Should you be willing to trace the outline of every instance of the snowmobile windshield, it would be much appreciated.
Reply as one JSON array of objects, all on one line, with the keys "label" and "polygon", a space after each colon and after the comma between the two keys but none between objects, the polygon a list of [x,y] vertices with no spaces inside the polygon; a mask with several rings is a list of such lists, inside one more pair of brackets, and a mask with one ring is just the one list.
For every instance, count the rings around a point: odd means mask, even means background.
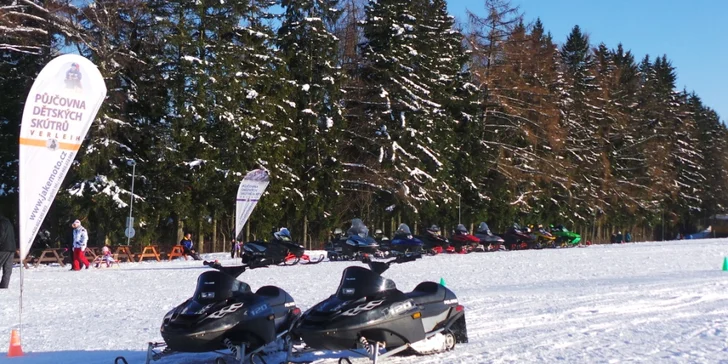
[{"label": "snowmobile windshield", "polygon": [[361,219],[357,218],[353,219],[352,218],[351,228],[354,228],[360,226],[365,226],[365,225]]},{"label": "snowmobile windshield", "polygon": [[291,241],[292,239],[291,235],[288,229],[286,228],[281,228],[279,232],[274,233],[274,235],[277,240],[286,241]]},{"label": "snowmobile windshield", "polygon": [[429,233],[435,235],[440,235],[440,229],[437,225],[433,225],[428,228],[425,230]]},{"label": "snowmobile windshield", "polygon": [[353,266],[345,269],[342,275],[341,281],[336,293],[337,298],[348,301],[374,295],[378,293],[390,290],[396,290],[395,284],[392,280],[384,278],[378,274],[364,267]]},{"label": "snowmobile windshield", "polygon": [[181,315],[193,316],[197,315],[201,315],[206,312],[208,308],[212,307],[215,303],[209,303],[205,304],[198,302],[194,300],[188,300],[184,305],[180,312]]},{"label": "snowmobile windshield", "polygon": [[485,233],[489,232],[490,231],[489,226],[484,222],[479,223],[478,232]]},{"label": "snowmobile windshield", "polygon": [[365,239],[368,235],[368,229],[365,225],[361,224],[362,225],[352,225],[352,227],[347,231],[347,235],[350,236],[358,236]]},{"label": "snowmobile windshield", "polygon": [[412,235],[411,231],[408,225],[406,224],[401,224],[398,228],[396,232],[397,235]]},{"label": "snowmobile windshield", "polygon": [[467,230],[463,224],[458,224],[455,230],[457,232],[463,234],[467,234],[468,231]]},{"label": "snowmobile windshield", "polygon": [[213,302],[221,301],[232,297],[237,294],[252,292],[249,285],[236,279],[230,275],[217,271],[208,271],[201,274],[198,279],[196,290],[192,299],[203,305]]}]

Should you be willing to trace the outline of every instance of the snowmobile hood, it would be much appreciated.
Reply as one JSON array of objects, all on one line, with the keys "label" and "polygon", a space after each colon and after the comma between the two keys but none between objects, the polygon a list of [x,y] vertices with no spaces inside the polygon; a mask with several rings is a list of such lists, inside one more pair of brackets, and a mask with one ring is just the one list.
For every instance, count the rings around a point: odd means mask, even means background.
[{"label": "snowmobile hood", "polygon": [[453,242],[454,241],[463,242],[480,242],[479,238],[469,234],[457,234],[452,237]]},{"label": "snowmobile hood", "polygon": [[378,247],[378,243],[373,238],[369,237],[362,237],[358,235],[351,235],[346,241],[347,244],[360,247],[369,247],[373,248]]},{"label": "snowmobile hood", "polygon": [[423,242],[419,239],[410,235],[406,236],[395,236],[393,240],[392,241],[392,245],[400,245],[415,246],[419,246],[423,245]]},{"label": "snowmobile hood", "polygon": [[489,242],[487,243],[494,242],[504,242],[503,238],[497,235],[492,234],[492,233],[488,234],[484,234],[479,233],[474,235],[479,238],[481,242]]},{"label": "snowmobile hood", "polygon": [[356,300],[363,297],[370,296],[386,291],[397,289],[395,284],[392,280],[387,279],[372,271],[363,267],[353,266],[345,269],[335,295],[339,299],[347,301]]}]

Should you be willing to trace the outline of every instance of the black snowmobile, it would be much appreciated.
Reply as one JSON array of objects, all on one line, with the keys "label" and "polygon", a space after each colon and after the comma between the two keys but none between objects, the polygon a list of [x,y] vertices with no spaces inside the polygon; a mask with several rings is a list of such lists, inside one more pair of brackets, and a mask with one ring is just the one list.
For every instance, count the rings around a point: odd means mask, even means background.
[{"label": "black snowmobile", "polygon": [[441,229],[437,225],[433,225],[425,229],[424,235],[419,237],[423,244],[423,249],[430,255],[436,255],[445,252],[453,252],[455,248],[451,248],[448,239],[441,234]]},{"label": "black snowmobile", "polygon": [[536,241],[535,237],[531,234],[531,230],[527,227],[522,227],[515,222],[512,227],[508,229],[506,233],[502,236],[505,241],[505,245],[508,250],[518,250],[529,249],[533,247]]},{"label": "black snowmobile", "polygon": [[[289,360],[310,350],[350,351],[367,357],[375,363],[380,359],[408,350],[416,354],[431,354],[453,349],[456,343],[468,342],[464,310],[454,293],[442,285],[434,282],[421,282],[412,292],[404,293],[397,289],[393,281],[381,276],[391,264],[413,261],[422,255],[404,255],[386,262],[366,260],[370,269],[359,266],[352,266],[345,269],[336,293],[305,312],[293,325],[291,333],[293,339],[302,339],[307,349],[293,353],[289,345]],[[387,352],[380,353],[385,347]],[[364,353],[360,351],[355,349],[364,349]]]},{"label": "black snowmobile", "polygon": [[390,255],[392,241],[388,237],[384,235],[383,229],[376,229],[374,234],[374,238],[378,245],[379,245],[379,249],[375,256],[383,258]]},{"label": "black snowmobile", "polygon": [[325,249],[327,253],[332,252],[339,252],[343,250],[343,248],[335,249],[341,244],[345,243],[346,236],[341,228],[335,228],[331,235],[332,237],[330,241],[325,244]]},{"label": "black snowmobile", "polygon": [[370,255],[375,255],[379,249],[379,245],[373,238],[368,235],[369,231],[361,219],[356,218],[352,220],[352,224],[347,233],[332,241],[327,252],[328,259],[333,261],[340,260],[362,260]]},{"label": "black snowmobile", "polygon": [[254,241],[243,244],[242,251],[242,262],[245,264],[255,264],[259,261],[264,260],[271,264],[294,265],[302,261],[307,264],[315,264],[324,260],[324,255],[320,256],[318,260],[311,260],[309,256],[305,254],[305,247],[292,241],[291,234],[287,228],[282,228],[278,231],[273,233],[273,239],[269,242]]},{"label": "black snowmobile", "polygon": [[[266,266],[266,262],[260,261],[253,265],[247,265],[223,267],[219,263],[204,261],[205,265],[215,269],[204,272],[199,276],[196,289],[192,297],[170,311],[165,316],[160,330],[164,343],[149,343],[146,364],[173,353],[198,353],[229,349],[236,362],[243,363],[255,357],[259,357],[264,350],[281,350],[285,348],[285,338],[292,323],[300,316],[301,312],[294,300],[286,291],[274,286],[263,286],[253,293],[249,285],[235,278],[246,270]],[[215,363],[225,361],[220,356]]]},{"label": "black snowmobile", "polygon": [[492,233],[488,226],[485,222],[481,222],[476,232],[475,236],[480,239],[480,242],[483,247],[483,251],[492,251],[505,250],[505,240],[499,236]]}]

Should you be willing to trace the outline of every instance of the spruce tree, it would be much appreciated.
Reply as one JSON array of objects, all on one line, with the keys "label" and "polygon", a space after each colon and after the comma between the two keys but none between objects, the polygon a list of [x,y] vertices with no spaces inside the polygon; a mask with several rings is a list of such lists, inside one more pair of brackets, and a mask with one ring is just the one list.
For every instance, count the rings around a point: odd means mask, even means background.
[{"label": "spruce tree", "polygon": [[561,50],[561,57],[563,64],[566,81],[560,102],[562,116],[561,123],[566,130],[567,136],[563,155],[571,172],[568,177],[571,188],[569,195],[569,205],[573,212],[574,221],[583,221],[593,214],[593,207],[599,199],[599,192],[601,181],[599,164],[600,166],[599,144],[596,137],[598,126],[592,121],[603,118],[603,111],[595,103],[595,94],[597,87],[593,73],[594,62],[589,43],[589,39],[577,25],[573,28]]},{"label": "spruce tree", "polygon": [[337,1],[306,0],[302,1],[285,1],[281,3],[285,10],[282,24],[278,32],[277,42],[285,66],[287,82],[291,87],[285,99],[289,105],[287,119],[290,131],[285,164],[291,171],[290,178],[286,178],[286,191],[284,206],[290,216],[296,216],[295,227],[303,227],[302,234],[306,233],[310,223],[316,238],[323,238],[327,219],[340,193],[338,182],[340,178],[337,154],[337,141],[341,134],[343,116],[341,108],[341,70],[337,64],[338,40],[329,30],[338,18]]},{"label": "spruce tree", "polygon": [[385,206],[392,204],[407,208],[408,213],[416,213],[420,204],[439,197],[447,188],[437,175],[443,168],[443,159],[438,150],[432,147],[436,128],[432,120],[441,106],[431,99],[432,91],[420,71],[424,65],[422,42],[417,38],[424,16],[421,12],[430,6],[426,2],[416,1],[391,0],[387,1],[370,1],[366,8],[366,19],[363,23],[363,30],[366,41],[363,45],[364,64],[361,76],[366,88],[366,114],[371,120],[367,127],[372,146],[368,153],[378,155],[378,162],[386,174],[382,190],[392,196],[382,201]]},{"label": "spruce tree", "polygon": [[[4,2],[0,7],[0,64],[0,87],[3,91],[0,95],[0,213],[15,221],[18,209],[18,140],[25,101],[37,75],[48,62],[57,55],[66,37],[75,37],[78,32],[74,29],[67,29],[61,34],[61,26],[65,15],[73,8],[66,5],[48,1],[29,0],[21,2]],[[56,206],[52,206],[41,229],[53,229],[53,235],[57,235],[55,220]],[[48,7],[53,7],[55,11],[48,11]]]}]

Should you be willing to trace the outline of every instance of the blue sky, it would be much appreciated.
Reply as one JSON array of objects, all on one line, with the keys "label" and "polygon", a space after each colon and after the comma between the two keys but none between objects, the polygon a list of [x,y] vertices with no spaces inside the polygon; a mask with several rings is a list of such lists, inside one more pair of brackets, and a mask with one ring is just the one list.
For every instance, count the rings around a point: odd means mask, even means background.
[{"label": "blue sky", "polygon": [[[615,48],[620,41],[626,49],[632,50],[638,61],[648,53],[653,60],[656,55],[666,54],[676,69],[678,77],[677,88],[696,92],[702,99],[704,103],[717,111],[724,122],[728,121],[728,21],[728,1],[720,0],[512,0],[512,4],[519,6],[528,23],[540,17],[546,29],[551,32],[557,44],[563,43],[573,26],[577,24],[588,34],[593,45],[603,42],[610,48]],[[448,0],[449,11],[461,20],[465,20],[466,9],[481,16],[486,15],[483,0]]]}]

